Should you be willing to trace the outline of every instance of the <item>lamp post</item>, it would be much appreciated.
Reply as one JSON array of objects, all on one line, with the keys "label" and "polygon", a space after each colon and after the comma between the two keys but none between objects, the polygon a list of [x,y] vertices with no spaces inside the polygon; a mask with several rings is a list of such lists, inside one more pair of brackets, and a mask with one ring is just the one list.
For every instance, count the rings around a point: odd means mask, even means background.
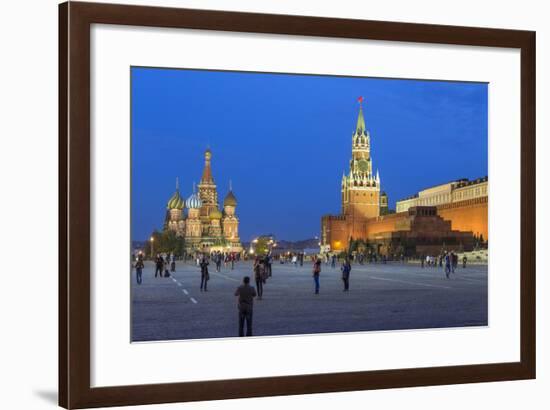
[{"label": "lamp post", "polygon": [[154,257],[154,238],[152,235],[150,239],[151,245],[151,259],[155,258]]}]

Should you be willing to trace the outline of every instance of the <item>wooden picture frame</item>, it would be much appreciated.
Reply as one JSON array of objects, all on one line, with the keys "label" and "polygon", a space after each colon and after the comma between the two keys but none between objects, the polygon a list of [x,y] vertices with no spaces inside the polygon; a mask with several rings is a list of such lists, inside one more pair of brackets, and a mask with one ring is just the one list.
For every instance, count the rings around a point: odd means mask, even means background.
[{"label": "wooden picture frame", "polygon": [[[535,378],[535,107],[535,32],[525,31],[308,17],[105,4],[70,2],[59,5],[59,404],[66,408],[74,408],[161,403],[374,389],[527,379]],[[92,388],[90,382],[91,359],[90,336],[90,232],[90,28],[93,23],[135,26],[144,26],[294,35],[477,46],[521,49],[521,344],[521,358],[520,362],[404,369],[227,380]]]}]

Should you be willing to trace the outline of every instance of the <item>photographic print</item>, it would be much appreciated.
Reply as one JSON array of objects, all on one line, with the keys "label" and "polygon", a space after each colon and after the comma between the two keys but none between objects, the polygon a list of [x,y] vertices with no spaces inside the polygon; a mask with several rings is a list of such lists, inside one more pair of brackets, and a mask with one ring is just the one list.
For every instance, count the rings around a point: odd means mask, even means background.
[{"label": "photographic print", "polygon": [[333,333],[488,326],[488,83],[469,82],[141,67],[131,67],[131,342],[267,336],[309,335]]}]

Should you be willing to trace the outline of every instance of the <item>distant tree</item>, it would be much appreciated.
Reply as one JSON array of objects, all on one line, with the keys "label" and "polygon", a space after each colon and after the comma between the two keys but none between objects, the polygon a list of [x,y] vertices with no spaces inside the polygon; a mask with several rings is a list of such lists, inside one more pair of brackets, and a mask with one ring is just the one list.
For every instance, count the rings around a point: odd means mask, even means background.
[{"label": "distant tree", "polygon": [[[184,238],[177,236],[175,232],[170,230],[165,230],[161,232],[155,230],[151,235],[145,246],[145,254],[149,257],[151,254],[151,245],[155,256],[158,253],[172,253],[177,256],[183,255],[184,249]],[[150,239],[153,238],[153,241]]]},{"label": "distant tree", "polygon": [[266,255],[269,251],[269,242],[270,238],[265,236],[260,236],[262,237],[257,238],[257,242],[253,242],[255,254],[258,255]]}]

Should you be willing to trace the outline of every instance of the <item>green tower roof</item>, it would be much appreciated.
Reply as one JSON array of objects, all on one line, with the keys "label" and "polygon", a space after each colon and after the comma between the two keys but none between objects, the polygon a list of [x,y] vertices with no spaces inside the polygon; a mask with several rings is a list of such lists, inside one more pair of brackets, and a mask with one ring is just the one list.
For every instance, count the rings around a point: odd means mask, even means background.
[{"label": "green tower roof", "polygon": [[360,105],[358,117],[356,127],[356,133],[359,134],[363,133],[366,129],[364,117],[362,107],[362,98],[360,101]]}]

